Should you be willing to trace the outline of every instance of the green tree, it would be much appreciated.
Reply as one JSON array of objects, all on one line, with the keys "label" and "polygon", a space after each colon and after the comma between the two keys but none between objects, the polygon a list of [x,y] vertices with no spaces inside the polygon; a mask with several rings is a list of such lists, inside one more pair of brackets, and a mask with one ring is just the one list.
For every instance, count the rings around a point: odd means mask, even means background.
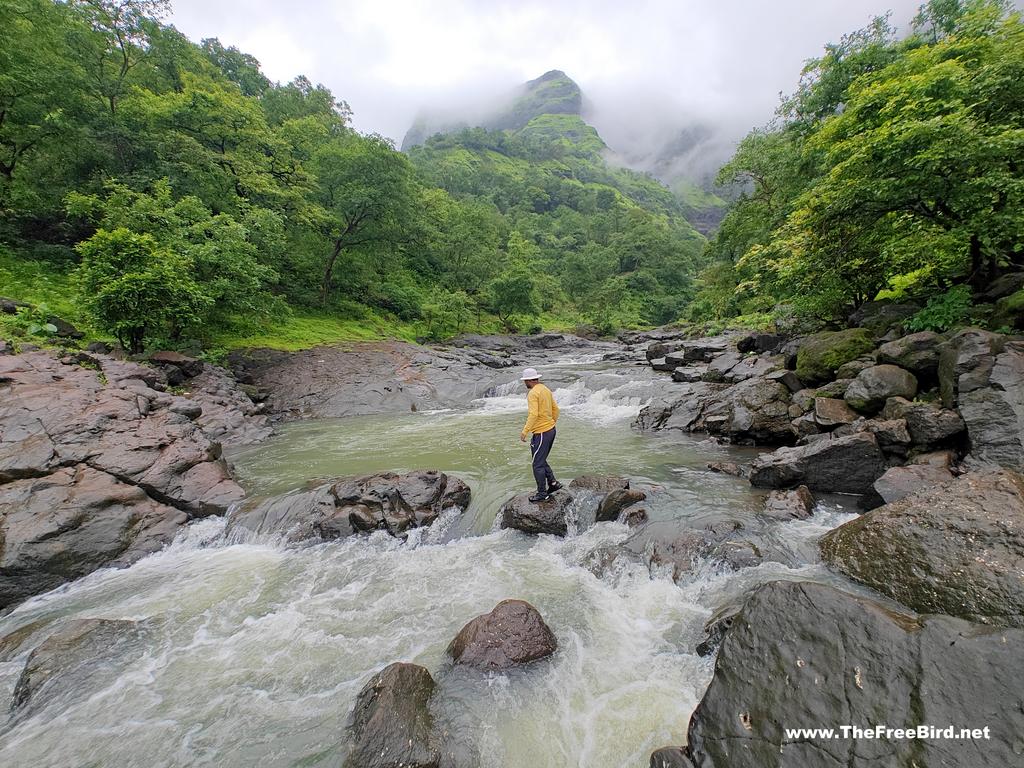
[{"label": "green tree", "polygon": [[121,344],[133,354],[143,352],[146,338],[170,333],[195,323],[211,302],[192,277],[192,266],[188,259],[160,247],[151,235],[133,233],[121,227],[113,231],[101,230],[77,247],[82,259],[78,272],[82,303],[100,327],[114,334]]}]

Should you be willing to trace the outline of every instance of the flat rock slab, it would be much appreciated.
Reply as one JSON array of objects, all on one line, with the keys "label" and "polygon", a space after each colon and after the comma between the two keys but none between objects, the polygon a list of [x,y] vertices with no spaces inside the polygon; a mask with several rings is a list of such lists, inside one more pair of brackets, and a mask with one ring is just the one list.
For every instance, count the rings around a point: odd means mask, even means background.
[{"label": "flat rock slab", "polygon": [[978,622],[1024,627],[1024,476],[1008,470],[967,474],[952,482],[887,504],[845,524],[823,536],[820,546],[823,559],[829,566],[921,613],[944,613]]},{"label": "flat rock slab", "polygon": [[434,721],[428,705],[436,685],[428,670],[415,664],[395,663],[386,667],[374,676],[359,693],[348,721],[348,730],[351,741],[351,748],[342,765],[345,768],[439,768],[442,753],[434,733]]},{"label": "flat rock slab", "polygon": [[[997,768],[1020,764],[1020,734],[1024,732],[1024,711],[1020,706],[1020,692],[1024,687],[1024,630],[986,627],[946,616],[919,617],[893,612],[873,602],[818,584],[782,581],[761,586],[748,600],[722,641],[712,681],[689,724],[688,753],[696,768],[877,768],[881,766],[973,766]],[[885,724],[894,727],[933,725],[991,729],[991,740],[840,739],[786,738],[786,729]]]},{"label": "flat rock slab", "polygon": [[477,617],[464,626],[448,647],[447,652],[455,663],[487,670],[502,670],[550,656],[557,648],[557,639],[535,607],[523,600],[504,600],[489,613]]}]

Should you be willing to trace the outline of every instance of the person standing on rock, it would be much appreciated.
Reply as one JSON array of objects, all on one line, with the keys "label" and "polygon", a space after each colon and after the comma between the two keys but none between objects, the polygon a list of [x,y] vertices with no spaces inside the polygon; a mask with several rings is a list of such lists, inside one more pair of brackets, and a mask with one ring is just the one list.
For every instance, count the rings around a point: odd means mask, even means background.
[{"label": "person standing on rock", "polygon": [[528,435],[532,435],[530,442],[533,472],[537,487],[537,493],[528,499],[532,502],[536,503],[548,500],[552,493],[563,487],[557,480],[547,460],[556,435],[555,427],[559,414],[559,409],[549,388],[540,382],[541,376],[535,368],[526,368],[521,377],[528,390],[528,403],[529,415],[521,434],[521,441],[526,442]]}]

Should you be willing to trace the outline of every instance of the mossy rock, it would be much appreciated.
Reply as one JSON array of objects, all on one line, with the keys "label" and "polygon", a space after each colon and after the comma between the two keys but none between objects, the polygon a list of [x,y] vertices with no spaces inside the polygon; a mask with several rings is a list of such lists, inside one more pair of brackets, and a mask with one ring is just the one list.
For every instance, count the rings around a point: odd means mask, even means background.
[{"label": "mossy rock", "polygon": [[989,325],[1000,328],[1024,329],[1024,288],[1014,293],[1001,299],[997,303],[992,317]]},{"label": "mossy rock", "polygon": [[802,382],[823,382],[832,379],[839,367],[872,350],[875,346],[871,332],[861,327],[834,332],[822,332],[808,337],[800,347],[797,356],[796,373]]}]

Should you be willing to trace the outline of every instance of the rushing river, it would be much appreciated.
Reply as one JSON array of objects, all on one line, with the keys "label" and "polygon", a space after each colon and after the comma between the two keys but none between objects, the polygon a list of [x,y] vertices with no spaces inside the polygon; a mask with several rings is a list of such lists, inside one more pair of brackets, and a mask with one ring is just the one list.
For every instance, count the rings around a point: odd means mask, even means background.
[{"label": "rushing river", "polygon": [[[688,718],[712,675],[713,661],[692,652],[709,615],[754,584],[775,578],[829,579],[813,558],[813,540],[846,517],[837,510],[822,506],[810,520],[776,525],[771,536],[798,559],[729,573],[708,562],[679,585],[625,559],[599,577],[586,568],[592,551],[627,539],[626,526],[604,522],[565,539],[494,530],[500,502],[531,487],[528,449],[517,439],[525,414],[525,392],[510,372],[508,384],[460,409],[289,424],[268,442],[231,454],[237,475],[253,496],[286,493],[318,479],[386,470],[441,469],[466,479],[473,491],[472,507],[400,542],[382,533],[302,548],[274,541],[227,539],[222,519],[201,520],[167,549],[123,570],[105,570],[23,604],[0,620],[0,636],[31,623],[91,617],[144,620],[138,646],[94,671],[85,688],[71,689],[0,726],[0,766],[137,766],[338,766],[344,753],[344,723],[356,695],[374,672],[396,660],[426,665],[438,682],[435,715],[481,768],[643,768],[653,748],[684,741]],[[565,484],[579,473],[623,474],[655,490],[646,506],[653,520],[753,518],[761,500],[744,481],[706,471],[705,462],[747,455],[694,437],[638,434],[629,424],[657,384],[647,369],[583,358],[544,369],[563,411],[551,464]],[[528,600],[540,610],[559,640],[554,658],[502,675],[450,667],[444,649],[463,624],[507,597]],[[0,664],[0,702],[9,700],[23,657]]]}]

